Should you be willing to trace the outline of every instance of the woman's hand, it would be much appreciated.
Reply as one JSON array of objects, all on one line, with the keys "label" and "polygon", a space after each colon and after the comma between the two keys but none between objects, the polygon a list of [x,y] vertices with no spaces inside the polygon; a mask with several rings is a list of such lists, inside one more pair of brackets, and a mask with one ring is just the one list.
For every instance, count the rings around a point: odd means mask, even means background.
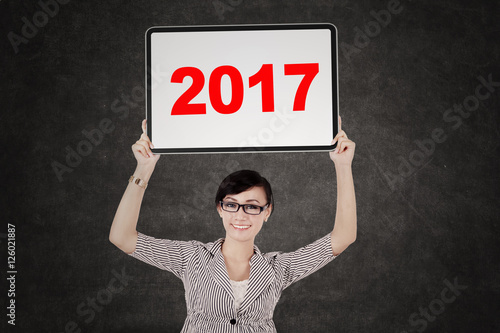
[{"label": "woman's hand", "polygon": [[147,120],[145,118],[142,123],[142,128],[143,132],[140,138],[136,143],[132,145],[132,150],[137,161],[138,167],[149,167],[153,168],[160,157],[158,153],[156,155],[152,153],[151,148],[155,148],[146,133],[146,124]]},{"label": "woman's hand", "polygon": [[331,160],[335,163],[335,167],[343,165],[351,166],[352,161],[354,156],[355,147],[355,143],[347,138],[346,134],[341,128],[341,118],[339,115],[339,130],[337,134],[332,142],[332,146],[337,141],[337,145],[336,149],[329,153]]}]

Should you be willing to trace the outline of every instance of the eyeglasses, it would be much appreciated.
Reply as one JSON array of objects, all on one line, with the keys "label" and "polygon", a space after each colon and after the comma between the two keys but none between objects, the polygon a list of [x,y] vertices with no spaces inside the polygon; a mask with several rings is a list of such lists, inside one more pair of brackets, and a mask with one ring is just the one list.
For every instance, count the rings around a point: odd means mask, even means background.
[{"label": "eyeglasses", "polygon": [[251,204],[245,204],[241,205],[237,203],[231,202],[226,202],[220,201],[221,208],[225,211],[231,212],[235,212],[239,211],[240,207],[243,207],[243,211],[248,214],[251,215],[258,215],[270,205],[268,203],[264,206],[259,206]]}]

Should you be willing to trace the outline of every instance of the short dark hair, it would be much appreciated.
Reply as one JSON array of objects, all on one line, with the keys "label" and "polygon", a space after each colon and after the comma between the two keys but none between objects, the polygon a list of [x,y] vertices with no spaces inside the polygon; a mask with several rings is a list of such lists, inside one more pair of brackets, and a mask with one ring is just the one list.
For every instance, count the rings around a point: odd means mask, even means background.
[{"label": "short dark hair", "polygon": [[274,202],[271,187],[268,181],[257,172],[252,170],[241,170],[232,173],[225,178],[219,186],[215,199],[216,206],[223,200],[225,196],[232,194],[238,194],[247,190],[253,187],[262,187],[265,191],[267,200],[267,204],[272,204],[274,209]]}]

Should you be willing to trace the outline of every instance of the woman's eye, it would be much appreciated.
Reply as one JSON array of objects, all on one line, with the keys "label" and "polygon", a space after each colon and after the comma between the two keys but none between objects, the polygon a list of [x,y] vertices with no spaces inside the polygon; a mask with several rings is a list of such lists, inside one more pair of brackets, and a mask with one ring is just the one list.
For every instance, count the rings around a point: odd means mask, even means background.
[{"label": "woman's eye", "polygon": [[255,210],[259,208],[258,207],[254,205],[247,205],[246,208],[251,210]]},{"label": "woman's eye", "polygon": [[232,208],[236,207],[236,204],[232,203],[226,203],[225,205],[227,206],[225,207]]}]

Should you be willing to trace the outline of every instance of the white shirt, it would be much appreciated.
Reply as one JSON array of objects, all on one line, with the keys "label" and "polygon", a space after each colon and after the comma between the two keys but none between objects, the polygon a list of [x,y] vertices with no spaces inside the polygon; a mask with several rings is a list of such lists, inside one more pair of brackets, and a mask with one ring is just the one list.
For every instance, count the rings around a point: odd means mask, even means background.
[{"label": "white shirt", "polygon": [[248,287],[249,278],[245,280],[239,281],[230,280],[233,289],[235,308],[237,312],[243,300]]}]

